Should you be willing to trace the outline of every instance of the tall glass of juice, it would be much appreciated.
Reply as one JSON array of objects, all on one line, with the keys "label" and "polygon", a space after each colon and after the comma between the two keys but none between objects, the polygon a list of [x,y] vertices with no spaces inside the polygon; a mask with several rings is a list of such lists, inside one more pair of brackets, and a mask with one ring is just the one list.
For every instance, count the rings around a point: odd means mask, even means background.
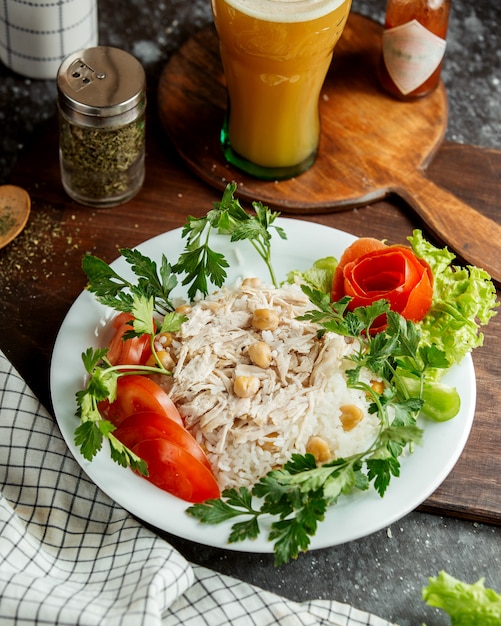
[{"label": "tall glass of juice", "polygon": [[320,136],[319,97],[332,57],[334,48],[344,29],[351,5],[351,0],[211,0],[214,19],[219,38],[221,58],[228,92],[228,107],[221,133],[221,144],[226,160],[249,175],[265,180],[277,180],[295,177],[310,168],[316,159]]}]

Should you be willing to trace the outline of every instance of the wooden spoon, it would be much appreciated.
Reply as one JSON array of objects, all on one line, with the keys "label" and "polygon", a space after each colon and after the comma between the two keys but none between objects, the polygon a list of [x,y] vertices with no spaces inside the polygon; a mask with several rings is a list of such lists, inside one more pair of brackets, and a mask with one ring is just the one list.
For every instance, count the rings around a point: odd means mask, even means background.
[{"label": "wooden spoon", "polygon": [[30,197],[26,190],[20,187],[12,185],[4,185],[0,187],[0,249],[4,247],[12,241],[24,228],[28,220],[31,208],[31,202]]}]

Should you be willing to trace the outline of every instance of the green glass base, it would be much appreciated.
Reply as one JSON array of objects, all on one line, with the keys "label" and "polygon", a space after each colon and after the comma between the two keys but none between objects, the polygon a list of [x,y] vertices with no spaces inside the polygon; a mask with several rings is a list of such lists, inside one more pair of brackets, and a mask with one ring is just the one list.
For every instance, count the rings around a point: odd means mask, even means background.
[{"label": "green glass base", "polygon": [[317,154],[316,150],[300,163],[291,166],[275,167],[265,167],[254,163],[246,159],[233,150],[227,132],[226,126],[223,126],[220,137],[220,141],[224,156],[227,162],[234,166],[246,174],[258,179],[273,181],[288,179],[295,177],[305,172],[312,166],[316,159]]}]

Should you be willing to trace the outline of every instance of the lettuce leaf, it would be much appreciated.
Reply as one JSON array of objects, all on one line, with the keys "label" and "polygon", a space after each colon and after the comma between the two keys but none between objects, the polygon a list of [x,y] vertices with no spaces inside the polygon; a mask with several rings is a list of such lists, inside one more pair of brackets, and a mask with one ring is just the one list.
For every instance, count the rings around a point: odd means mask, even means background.
[{"label": "lettuce leaf", "polygon": [[[455,257],[447,248],[437,248],[424,239],[421,230],[415,230],[408,239],[416,255],[429,263],[435,278],[433,302],[431,308],[419,325],[422,335],[422,345],[429,346],[433,345],[444,352],[450,365],[458,363],[475,348],[483,345],[484,336],[479,327],[485,325],[496,313],[495,308],[500,305],[496,298],[496,290],[488,273],[484,270],[474,266],[459,267],[452,263]],[[435,374],[438,378],[443,373],[436,370]]]},{"label": "lettuce leaf", "polygon": [[452,626],[499,626],[501,622],[501,595],[490,589],[485,587],[483,578],[472,584],[465,583],[442,571],[437,577],[428,579],[429,584],[422,589],[423,600],[430,606],[442,609],[450,616]]},{"label": "lettuce leaf", "polygon": [[[495,308],[499,306],[496,289],[489,274],[483,269],[473,266],[462,267],[453,263],[455,255],[446,248],[438,248],[423,238],[422,230],[416,229],[408,239],[415,254],[426,261],[430,266],[434,276],[434,292],[431,308],[421,322],[416,324],[421,334],[420,353],[426,370],[425,377],[427,381],[437,382],[452,365],[460,363],[465,356],[475,348],[483,345],[484,336],[480,329],[496,314]],[[327,294],[331,291],[333,274],[337,265],[337,260],[332,257],[326,257],[315,262],[312,267],[304,271],[295,270],[288,273],[287,282],[301,281]],[[440,364],[426,360],[432,352],[443,357]]]},{"label": "lettuce leaf", "polygon": [[333,277],[338,261],[333,257],[325,257],[315,261],[313,265],[308,269],[303,271],[295,270],[288,273],[287,278],[287,282],[294,283],[295,277],[309,285],[325,293],[331,293]]}]

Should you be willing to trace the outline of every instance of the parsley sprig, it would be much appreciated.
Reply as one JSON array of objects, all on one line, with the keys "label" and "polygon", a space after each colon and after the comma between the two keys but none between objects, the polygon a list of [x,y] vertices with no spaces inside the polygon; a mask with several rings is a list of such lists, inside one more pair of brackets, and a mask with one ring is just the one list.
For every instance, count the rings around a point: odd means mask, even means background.
[{"label": "parsley sprig", "polygon": [[121,254],[130,265],[137,280],[132,282],[121,276],[102,260],[91,255],[83,256],[82,267],[88,278],[87,289],[94,294],[99,302],[118,311],[130,313],[132,317],[130,330],[124,333],[123,340],[148,334],[151,352],[155,361],[155,365],[112,365],[107,358],[108,348],[89,349],[81,355],[88,377],[87,386],[76,394],[77,414],[81,422],[75,432],[75,442],[86,460],[92,460],[102,447],[104,440],[109,441],[111,459],[125,467],[129,466],[143,475],[148,473],[146,463],[120,442],[113,434],[115,426],[101,415],[99,404],[107,399],[110,403],[116,399],[118,379],[122,376],[137,374],[171,374],[164,366],[155,348],[155,336],[159,333],[176,331],[187,317],[175,312],[170,296],[172,290],[178,283],[164,254],[160,266],[137,250],[122,249]]},{"label": "parsley sprig", "polygon": [[274,223],[280,213],[272,211],[260,202],[254,201],[252,205],[255,215],[247,213],[235,197],[236,184],[232,183],[226,186],[221,202],[215,202],[212,209],[205,216],[198,218],[189,216],[181,234],[187,241],[186,248],[173,268],[173,272],[186,274],[181,284],[188,285],[188,299],[193,300],[199,291],[204,297],[209,293],[208,278],[216,287],[222,287],[226,278],[229,264],[224,255],[212,249],[209,244],[212,232],[230,236],[231,242],[248,240],[265,263],[274,285],[278,286],[271,259],[272,227],[282,239],[286,239],[285,231]]},{"label": "parsley sprig", "polygon": [[183,237],[187,237],[186,249],[173,266],[163,253],[159,265],[136,249],[124,248],[119,251],[130,267],[134,279],[124,278],[103,260],[90,254],[83,256],[82,267],[88,279],[87,290],[94,294],[100,303],[117,311],[130,313],[133,317],[130,330],[123,335],[123,340],[148,334],[155,365],[129,366],[111,364],[107,357],[107,349],[89,349],[81,355],[88,377],[87,388],[76,392],[77,414],[81,422],[75,432],[75,442],[85,459],[91,460],[101,450],[104,440],[108,440],[112,459],[124,466],[129,466],[143,474],[147,473],[146,464],[113,436],[115,426],[100,414],[99,405],[103,400],[115,401],[118,377],[135,374],[170,374],[163,365],[155,348],[155,335],[164,332],[177,332],[186,317],[176,312],[172,292],[178,284],[178,274],[184,274],[183,285],[189,285],[188,298],[192,301],[198,293],[208,294],[209,280],[219,287],[224,283],[229,264],[223,255],[210,247],[212,231],[229,236],[232,241],[248,240],[264,261],[276,285],[271,261],[271,227],[283,238],[287,238],[283,229],[272,225],[279,214],[258,202],[252,204],[255,215],[246,212],[234,196],[236,184],[228,184],[221,201],[214,203],[213,209],[203,218],[189,217],[183,229]]},{"label": "parsley sprig", "polygon": [[104,438],[109,441],[111,458],[124,467],[128,466],[144,475],[148,475],[146,463],[120,442],[113,434],[115,427],[109,420],[103,419],[98,407],[98,403],[107,399],[112,400],[116,398],[117,381],[120,375],[124,375],[124,368],[130,372],[131,368],[126,366],[116,367],[112,366],[106,358],[107,348],[94,350],[89,348],[81,355],[84,365],[90,377],[86,388],[77,392],[77,415],[82,420],[75,432],[75,442],[85,459],[92,460],[99,450],[101,450]]},{"label": "parsley sprig", "polygon": [[162,254],[160,267],[152,260],[136,249],[123,248],[119,252],[129,264],[138,282],[133,283],[119,275],[104,261],[90,254],[83,256],[82,267],[89,280],[87,287],[89,291],[95,294],[96,299],[104,305],[119,311],[131,312],[134,308],[134,299],[152,300],[156,311],[161,314],[173,312],[175,308],[171,300],[171,293],[178,283],[177,276],[172,271],[171,266],[166,257]]},{"label": "parsley sprig", "polygon": [[88,376],[87,386],[76,393],[77,407],[77,415],[81,421],[75,432],[75,444],[79,447],[82,454],[87,460],[92,460],[101,449],[105,438],[109,441],[111,458],[124,467],[129,466],[147,476],[146,463],[114,437],[115,426],[101,415],[99,404],[107,399],[110,403],[116,399],[118,379],[122,376],[137,374],[159,374],[170,375],[170,371],[165,368],[155,349],[154,339],[157,333],[176,331],[187,317],[174,312],[166,315],[160,324],[153,319],[154,299],[135,294],[127,311],[133,315],[134,320],[130,330],[124,334],[124,338],[145,335],[149,335],[151,351],[155,361],[155,365],[135,365],[111,364],[107,357],[108,348],[88,348],[82,355],[82,360]]},{"label": "parsley sprig", "polygon": [[[383,497],[392,479],[400,474],[400,456],[406,447],[421,443],[422,430],[417,426],[416,420],[423,403],[420,397],[407,397],[394,383],[399,368],[411,365],[413,373],[421,367],[415,357],[418,350],[420,334],[415,324],[390,311],[387,301],[378,301],[370,306],[356,309],[352,312],[347,309],[349,297],[331,304],[328,294],[303,285],[304,290],[316,308],[300,318],[319,325],[319,336],[329,331],[358,339],[360,349],[350,358],[355,366],[347,371],[347,383],[349,387],[360,389],[371,399],[369,410],[378,414],[380,426],[377,438],[368,449],[351,457],[336,459],[317,467],[314,457],[310,454],[303,455],[295,454],[283,468],[271,471],[257,482],[250,491],[246,488],[224,490],[221,498],[188,507],[188,513],[204,523],[215,524],[241,516],[246,519],[233,524],[229,537],[229,543],[256,538],[261,531],[260,519],[272,517],[268,539],[274,543],[275,565],[279,566],[286,563],[308,549],[311,539],[329,507],[337,502],[341,495],[369,489],[371,483],[379,496]],[[384,391],[380,394],[360,378],[361,368],[367,368],[384,381]],[[369,331],[374,321],[382,315],[387,315],[388,329],[372,337]]]}]

